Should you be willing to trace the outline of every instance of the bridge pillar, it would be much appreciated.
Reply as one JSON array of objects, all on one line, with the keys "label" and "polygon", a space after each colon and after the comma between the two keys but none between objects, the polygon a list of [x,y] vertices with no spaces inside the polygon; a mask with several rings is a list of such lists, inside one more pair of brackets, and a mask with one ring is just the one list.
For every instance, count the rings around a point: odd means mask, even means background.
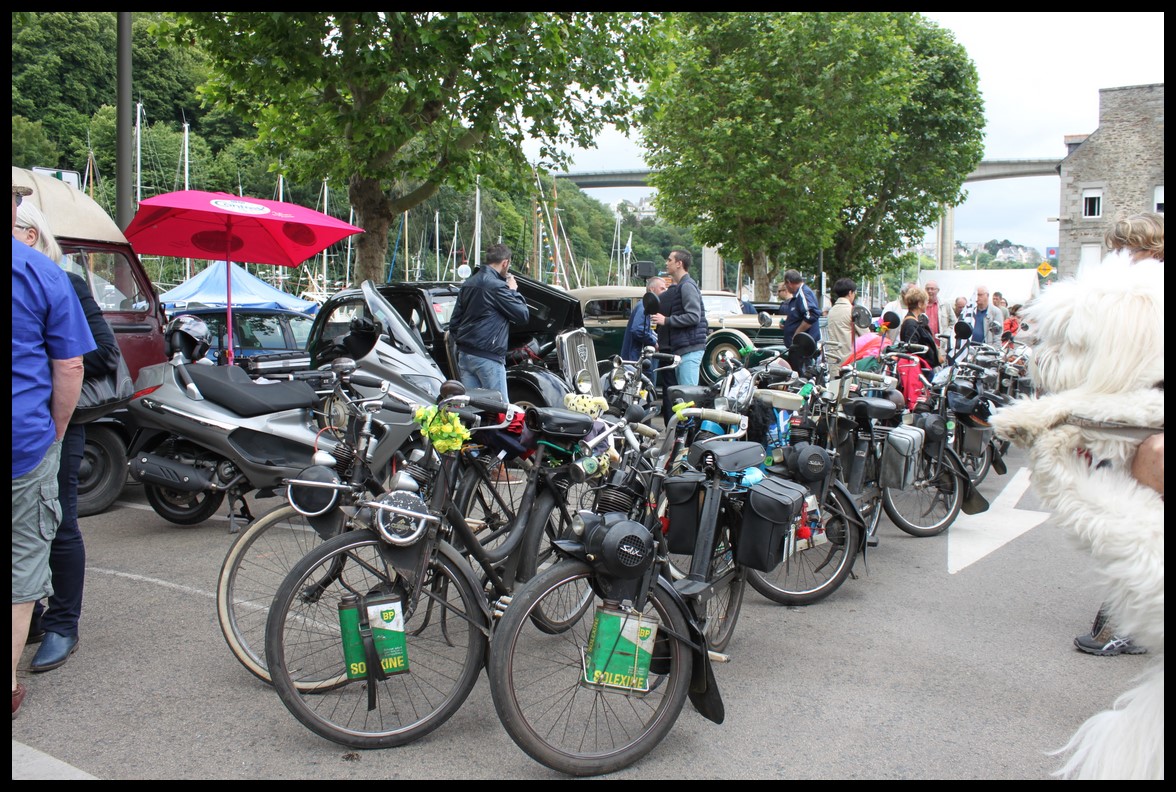
[{"label": "bridge pillar", "polygon": [[723,260],[717,248],[704,246],[702,250],[702,257],[699,281],[701,290],[718,290],[723,289],[722,280]]},{"label": "bridge pillar", "polygon": [[946,204],[941,207],[940,217],[937,226],[937,255],[938,269],[945,270],[955,269],[954,242],[954,207]]}]

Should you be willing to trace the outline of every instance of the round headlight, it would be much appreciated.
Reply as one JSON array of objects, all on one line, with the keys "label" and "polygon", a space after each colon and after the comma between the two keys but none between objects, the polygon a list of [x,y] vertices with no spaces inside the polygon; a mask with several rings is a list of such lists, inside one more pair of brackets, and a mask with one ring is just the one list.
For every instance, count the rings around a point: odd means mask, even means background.
[{"label": "round headlight", "polygon": [[578,512],[572,517],[570,527],[573,534],[578,537],[583,537],[586,528],[586,524],[581,512]]},{"label": "round headlight", "polygon": [[623,369],[614,369],[611,376],[611,385],[614,390],[622,391],[628,386],[628,373]]},{"label": "round headlight", "polygon": [[576,391],[582,394],[587,394],[592,392],[593,378],[592,374],[586,369],[581,369],[576,374],[574,383]]}]

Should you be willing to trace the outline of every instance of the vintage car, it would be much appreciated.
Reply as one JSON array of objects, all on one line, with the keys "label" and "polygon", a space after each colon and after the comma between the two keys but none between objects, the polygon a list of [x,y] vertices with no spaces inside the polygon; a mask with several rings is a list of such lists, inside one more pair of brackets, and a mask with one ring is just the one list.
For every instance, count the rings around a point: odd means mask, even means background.
[{"label": "vintage car", "polygon": [[[59,179],[12,166],[12,182],[34,190],[24,201],[33,201],[46,217],[65,255],[59,263],[64,268],[87,279],[95,299],[111,327],[132,377],[137,377],[140,368],[164,362],[163,329],[166,323],[164,310],[142,263],[114,220],[89,196]],[[126,410],[120,410],[86,425],[86,440],[79,475],[77,503],[79,517],[103,512],[117,499],[127,479],[127,445],[133,430]]]},{"label": "vintage car", "polygon": [[[759,347],[779,345],[782,339],[779,317],[762,312],[758,314],[744,314],[738,295],[725,291],[703,290],[703,302],[710,330],[700,370],[700,384],[710,384],[721,376],[720,360],[723,352],[750,346]],[[619,354],[630,315],[646,291],[642,286],[599,286],[574,289],[568,292],[579,300],[583,313],[585,326],[593,340],[597,359],[604,362]]]},{"label": "vintage car", "polygon": [[[567,331],[583,327],[580,303],[566,293],[516,272],[515,276],[529,309],[530,322],[512,327],[507,365],[508,396],[511,402],[522,405],[561,406],[577,372],[572,370],[573,361],[586,357],[592,351],[585,338],[586,350],[574,348],[575,339],[564,338],[561,348],[557,349],[557,337]],[[395,310],[414,335],[414,345],[419,344],[437,365],[444,377],[456,378],[455,358],[446,331],[459,294],[460,282],[396,282],[375,286],[378,296]],[[352,320],[358,316],[373,317],[361,289],[348,289],[338,293],[325,302],[315,318],[307,345],[311,366],[316,368],[338,352],[337,341],[348,333]]]}]

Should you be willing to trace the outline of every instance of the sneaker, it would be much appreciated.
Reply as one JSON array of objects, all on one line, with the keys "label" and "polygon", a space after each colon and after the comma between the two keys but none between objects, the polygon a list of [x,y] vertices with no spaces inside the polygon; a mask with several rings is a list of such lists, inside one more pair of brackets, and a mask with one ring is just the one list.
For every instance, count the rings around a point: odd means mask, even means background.
[{"label": "sneaker", "polygon": [[1099,636],[1093,636],[1088,633],[1079,636],[1074,639],[1074,644],[1077,649],[1086,653],[1099,656],[1115,656],[1121,654],[1130,654],[1134,655],[1147,653],[1147,649],[1133,643],[1130,638],[1113,635],[1106,642],[1099,640]]}]

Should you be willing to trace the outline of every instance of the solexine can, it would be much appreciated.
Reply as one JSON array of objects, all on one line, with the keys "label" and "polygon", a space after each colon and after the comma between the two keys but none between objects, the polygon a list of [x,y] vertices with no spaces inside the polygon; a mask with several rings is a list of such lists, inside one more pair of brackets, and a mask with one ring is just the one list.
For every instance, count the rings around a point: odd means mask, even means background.
[{"label": "solexine can", "polygon": [[583,674],[580,684],[595,688],[610,688],[641,693],[649,691],[649,669],[659,623],[656,619],[604,607],[597,607],[587,647],[583,650]]},{"label": "solexine can", "polygon": [[[405,638],[402,603],[399,595],[376,596],[366,599],[366,610],[377,654],[384,672],[390,675],[409,671],[408,656]],[[360,634],[358,600],[354,595],[345,595],[339,602],[339,614],[344,658],[348,679],[363,679],[367,677],[367,662]]]}]

